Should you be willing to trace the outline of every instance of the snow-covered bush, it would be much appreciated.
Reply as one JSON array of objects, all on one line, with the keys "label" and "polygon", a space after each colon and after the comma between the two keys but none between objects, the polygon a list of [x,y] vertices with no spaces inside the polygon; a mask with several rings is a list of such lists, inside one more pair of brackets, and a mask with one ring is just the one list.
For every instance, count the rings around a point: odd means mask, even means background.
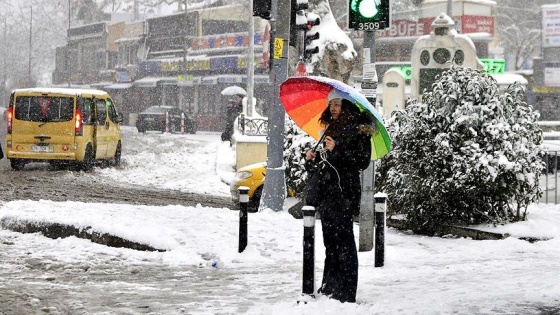
[{"label": "snow-covered bush", "polygon": [[305,162],[305,154],[312,144],[316,142],[313,138],[309,136],[298,127],[292,119],[286,116],[285,125],[284,151],[284,162],[286,169],[285,175],[286,179],[286,184],[288,191],[294,191],[296,195],[301,197],[303,193],[307,177],[307,173],[304,166]]},{"label": "snow-covered bush", "polygon": [[397,112],[386,122],[393,141],[393,148],[387,157],[379,162],[379,189],[389,194],[391,211],[398,211],[405,214],[407,226],[416,232],[432,234],[439,224],[458,224],[503,223],[525,219],[527,206],[543,195],[539,185],[539,178],[544,169],[541,150],[538,145],[542,143],[542,133],[536,122],[540,115],[522,100],[524,91],[522,86],[514,83],[500,96],[495,79],[477,70],[466,68],[454,67],[442,75],[433,86],[433,91],[424,94],[422,103],[413,102],[407,106],[406,110]]}]

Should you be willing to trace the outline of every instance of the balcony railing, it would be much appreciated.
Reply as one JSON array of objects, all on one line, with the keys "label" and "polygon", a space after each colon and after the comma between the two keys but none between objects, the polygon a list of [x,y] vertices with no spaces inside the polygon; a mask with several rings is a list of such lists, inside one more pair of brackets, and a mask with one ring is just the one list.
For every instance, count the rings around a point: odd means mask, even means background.
[{"label": "balcony railing", "polygon": [[256,136],[268,136],[268,117],[257,117],[259,118],[251,117],[247,117],[242,113],[238,118],[238,128],[243,135]]}]

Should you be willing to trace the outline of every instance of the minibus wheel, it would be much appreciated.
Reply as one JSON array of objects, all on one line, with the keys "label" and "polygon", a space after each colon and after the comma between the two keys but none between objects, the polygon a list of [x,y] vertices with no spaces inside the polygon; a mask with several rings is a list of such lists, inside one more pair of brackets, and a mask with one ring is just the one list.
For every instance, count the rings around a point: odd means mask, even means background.
[{"label": "minibus wheel", "polygon": [[25,161],[21,159],[10,159],[10,164],[12,169],[18,171],[23,169],[25,165]]}]

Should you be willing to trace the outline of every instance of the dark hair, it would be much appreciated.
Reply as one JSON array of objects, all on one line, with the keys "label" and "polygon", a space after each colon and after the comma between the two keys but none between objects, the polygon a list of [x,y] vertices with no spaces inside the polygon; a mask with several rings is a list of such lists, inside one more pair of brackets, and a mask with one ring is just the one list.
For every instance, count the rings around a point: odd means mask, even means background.
[{"label": "dark hair", "polygon": [[332,116],[330,112],[329,106],[327,103],[327,108],[323,111],[319,119],[319,123],[323,126],[332,125],[343,125],[349,122],[353,121],[357,121],[360,115],[360,111],[357,106],[350,101],[346,99],[342,99],[342,104],[340,116],[337,120],[333,120]]}]

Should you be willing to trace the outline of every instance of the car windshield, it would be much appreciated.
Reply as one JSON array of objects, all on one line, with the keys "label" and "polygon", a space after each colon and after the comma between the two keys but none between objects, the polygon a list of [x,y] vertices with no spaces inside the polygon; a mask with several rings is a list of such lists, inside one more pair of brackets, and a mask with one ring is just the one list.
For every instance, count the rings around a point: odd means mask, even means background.
[{"label": "car windshield", "polygon": [[163,107],[153,106],[155,107],[150,107],[143,111],[142,114],[164,114],[171,109],[167,107]]}]

